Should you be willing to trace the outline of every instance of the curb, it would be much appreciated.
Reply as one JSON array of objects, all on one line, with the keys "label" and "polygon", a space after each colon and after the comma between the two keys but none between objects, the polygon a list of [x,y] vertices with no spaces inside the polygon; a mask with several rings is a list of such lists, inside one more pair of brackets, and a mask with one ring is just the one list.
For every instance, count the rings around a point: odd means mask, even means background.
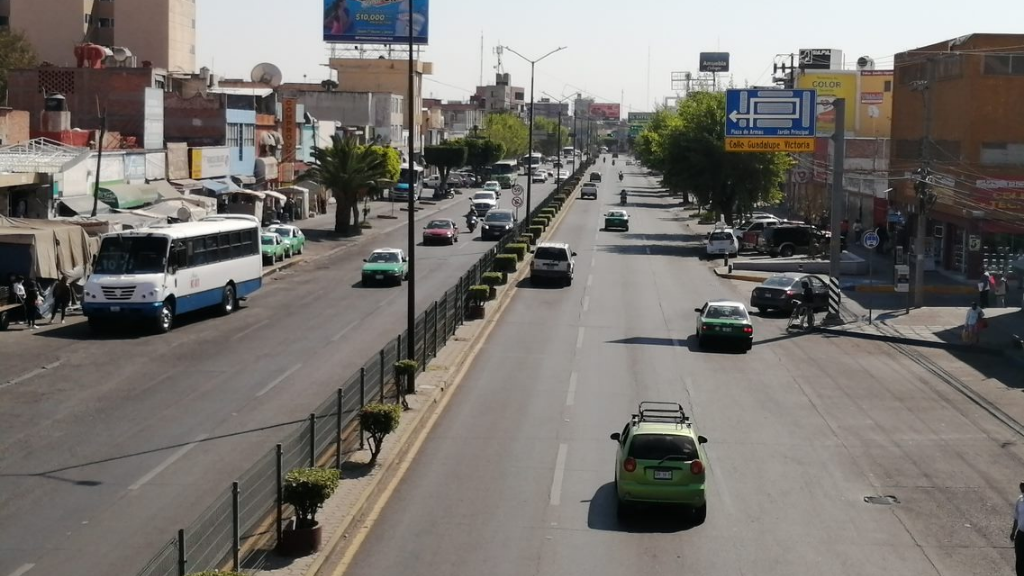
[{"label": "curb", "polygon": [[[976,290],[972,287],[968,286],[925,286],[924,293],[943,295],[972,295],[976,294]],[[896,293],[894,285],[888,284],[874,284],[872,285],[863,284],[852,287],[852,291],[860,293],[884,293],[891,294]]]},{"label": "curb", "polygon": [[761,283],[765,281],[764,277],[723,272],[719,272],[717,268],[714,271],[716,275],[721,278],[741,281]]},{"label": "curb", "polygon": [[[482,327],[473,340],[449,366],[451,376],[446,386],[439,386],[434,394],[424,397],[426,401],[411,423],[409,433],[398,447],[393,458],[386,463],[360,496],[328,542],[306,572],[305,576],[316,576],[321,573],[328,558],[339,552],[339,543],[343,540],[351,540],[348,549],[359,543],[362,534],[367,533],[374,523],[366,521],[366,517],[372,510],[371,497],[378,493],[385,478],[394,486],[400,481],[409,463],[407,459],[410,452],[419,447],[429,434],[434,424],[444,411],[453,393],[461,384],[469,367],[485,343],[518,289],[517,285],[529,272],[528,262],[532,260],[532,252],[528,252],[518,269],[505,285],[492,312],[480,321]],[[545,234],[549,236],[557,229],[574,200],[570,196],[551,225],[547,227]],[[333,569],[326,569],[332,574],[341,574],[347,563],[346,555],[342,553],[339,564]],[[349,533],[356,520],[363,520],[362,532]],[[379,496],[373,504],[381,503]]]},{"label": "curb", "polygon": [[986,346],[972,346],[963,344],[944,342],[881,334],[877,334],[821,327],[815,327],[814,332],[847,337],[929,348],[950,350],[995,356],[1007,356],[1006,351]]}]

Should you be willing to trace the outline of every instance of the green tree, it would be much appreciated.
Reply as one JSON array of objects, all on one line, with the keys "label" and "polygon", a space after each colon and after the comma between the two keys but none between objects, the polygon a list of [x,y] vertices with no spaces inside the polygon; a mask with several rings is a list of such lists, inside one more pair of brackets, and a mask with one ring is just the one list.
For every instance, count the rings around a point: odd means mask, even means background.
[{"label": "green tree", "polygon": [[442,190],[445,188],[451,171],[466,165],[468,154],[467,147],[461,143],[446,143],[438,146],[426,146],[424,149],[424,159],[427,164],[438,168],[440,175],[440,186]]},{"label": "green tree", "polygon": [[541,117],[535,117],[534,122],[534,149],[547,156],[553,156],[557,155],[559,149],[569,144],[569,134],[568,130],[565,126],[560,127],[557,121],[549,118]]},{"label": "green tree", "polygon": [[26,68],[31,68],[37,65],[37,56],[34,49],[29,41],[21,32],[8,30],[0,30],[0,94],[5,95],[5,104],[8,87],[8,75],[11,70]]},{"label": "green tree", "polygon": [[637,153],[643,162],[662,173],[665,184],[673,189],[694,194],[700,205],[708,205],[731,224],[736,213],[748,210],[760,202],[777,202],[781,196],[781,185],[792,162],[788,155],[779,153],[738,153],[726,152],[724,143],[725,93],[695,93],[683,101],[677,110],[664,110],[657,113],[650,123],[637,139]]},{"label": "green tree", "polygon": [[504,157],[505,149],[501,143],[485,138],[468,138],[464,139],[451,140],[448,144],[458,146],[465,146],[467,150],[467,156],[466,163],[471,166],[474,172],[478,176],[483,176],[486,167]]},{"label": "green tree", "polygon": [[386,176],[378,181],[376,186],[372,187],[369,192],[369,196],[374,199],[379,199],[383,197],[384,189],[396,182],[399,178],[402,161],[401,156],[397,149],[387,146],[372,145],[368,147],[369,151],[382,157],[386,165]]},{"label": "green tree", "polygon": [[359,202],[364,198],[383,181],[397,179],[397,174],[391,171],[388,158],[390,154],[380,147],[360,146],[354,138],[344,138],[334,135],[330,146],[325,148],[315,147],[312,152],[313,164],[309,172],[309,178],[317,182],[332,194],[336,200],[336,216],[335,231],[340,234],[350,235],[359,234]]},{"label": "green tree", "polygon": [[527,153],[529,136],[527,125],[517,116],[510,113],[489,114],[485,119],[484,128],[487,138],[505,145],[504,158],[517,158]]}]

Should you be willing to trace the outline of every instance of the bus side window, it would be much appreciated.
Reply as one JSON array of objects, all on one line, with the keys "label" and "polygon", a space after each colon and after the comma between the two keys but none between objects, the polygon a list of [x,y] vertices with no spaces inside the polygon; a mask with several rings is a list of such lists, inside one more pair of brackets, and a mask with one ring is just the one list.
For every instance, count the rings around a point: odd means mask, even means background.
[{"label": "bus side window", "polygon": [[177,241],[174,245],[170,261],[171,266],[175,270],[188,267],[188,258],[187,249],[185,243],[181,241]]}]

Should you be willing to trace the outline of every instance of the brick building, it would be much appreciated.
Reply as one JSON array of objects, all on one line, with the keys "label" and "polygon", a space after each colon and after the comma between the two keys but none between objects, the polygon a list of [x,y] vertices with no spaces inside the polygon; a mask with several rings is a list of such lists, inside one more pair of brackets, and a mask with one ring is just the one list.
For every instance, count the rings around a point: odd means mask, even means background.
[{"label": "brick building", "polygon": [[1002,264],[1024,250],[1024,117],[1019,110],[1024,83],[1024,34],[972,34],[896,54],[893,102],[891,180],[893,204],[909,214],[917,212],[912,171],[928,165],[937,199],[926,224],[926,264],[975,278],[985,269],[1001,272]]}]

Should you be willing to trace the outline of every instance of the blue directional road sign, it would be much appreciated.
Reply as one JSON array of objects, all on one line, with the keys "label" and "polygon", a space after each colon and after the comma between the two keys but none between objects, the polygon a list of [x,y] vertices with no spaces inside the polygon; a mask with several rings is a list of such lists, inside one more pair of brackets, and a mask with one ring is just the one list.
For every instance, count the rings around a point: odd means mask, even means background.
[{"label": "blue directional road sign", "polygon": [[815,90],[753,89],[733,89],[726,92],[726,120],[725,133],[727,150],[739,152],[813,152],[817,110]]},{"label": "blue directional road sign", "polygon": [[864,247],[870,249],[874,249],[879,245],[880,239],[879,235],[874,231],[867,231],[862,237],[861,242]]}]

